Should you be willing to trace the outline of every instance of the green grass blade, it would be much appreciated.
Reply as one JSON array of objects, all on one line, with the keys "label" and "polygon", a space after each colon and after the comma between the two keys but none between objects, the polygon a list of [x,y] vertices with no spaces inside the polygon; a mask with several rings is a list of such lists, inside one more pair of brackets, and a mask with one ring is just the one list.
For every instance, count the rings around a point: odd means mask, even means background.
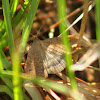
[{"label": "green grass blade", "polygon": [[11,65],[7,58],[2,50],[0,52],[1,52],[1,56],[2,62],[3,67],[7,70],[11,70]]},{"label": "green grass blade", "polygon": [[7,33],[8,42],[10,53],[11,56],[12,54],[12,53],[15,47],[14,48],[14,43],[12,30],[11,21],[10,15],[9,4],[9,0],[4,0],[2,1],[3,11],[4,19]]},{"label": "green grass blade", "polygon": [[[42,78],[35,78],[32,76],[30,76],[26,74],[21,74],[20,76],[23,80],[27,79],[25,80],[31,80],[33,83],[43,87],[47,87],[59,92],[60,93],[68,94],[67,93],[69,92],[67,86],[65,86],[65,85],[54,82],[53,81],[45,80]],[[13,76],[13,72],[11,71],[1,71],[0,74],[11,77]],[[56,88],[56,86],[57,86],[57,87]]]},{"label": "green grass blade", "polygon": [[[96,37],[99,42],[100,40],[100,0],[96,0]],[[100,67],[100,58],[99,60],[99,69]]]},{"label": "green grass blade", "polygon": [[14,100],[23,100],[23,94],[21,84],[22,82],[20,78],[20,68],[21,70],[20,62],[20,58],[18,57],[20,57],[18,52],[13,52],[12,57],[13,58],[15,59],[12,59],[12,63],[13,69],[12,67],[13,71],[13,87],[14,85],[13,89],[14,95]]},{"label": "green grass blade", "polygon": [[[8,78],[7,78],[4,75],[0,74],[0,78],[6,83],[7,86],[4,86],[4,85],[3,86],[2,85],[0,85],[0,92],[6,92],[10,97],[13,98],[13,94],[12,94],[12,91],[8,87],[10,87],[12,89],[13,86],[12,86],[12,83],[11,80],[8,79]],[[2,51],[0,47],[0,71],[3,71],[4,68],[3,68],[3,64],[2,64]],[[4,91],[4,89],[6,90]],[[9,86],[7,87],[7,86]],[[2,86],[2,87],[1,86]],[[2,89],[1,89],[2,88]]]},{"label": "green grass blade", "polygon": [[4,47],[8,46],[7,37],[6,39],[7,36],[5,31],[4,35],[2,35],[2,37],[0,39],[0,47],[2,48],[6,48]]},{"label": "green grass blade", "polygon": [[2,59],[1,50],[1,46],[0,48],[0,71],[3,71]]},{"label": "green grass blade", "polygon": [[22,17],[23,13],[26,13],[26,7],[27,9],[29,5],[31,0],[26,0],[18,13],[15,17],[12,23],[13,26],[15,26],[21,19],[22,18],[25,16]]},{"label": "green grass blade", "polygon": [[96,30],[97,40],[99,40],[100,42],[100,7],[99,3],[100,5],[100,0],[96,0]]},{"label": "green grass blade", "polygon": [[8,87],[4,85],[0,85],[0,92],[4,92],[9,95],[12,99],[13,100],[14,100],[13,93]]},{"label": "green grass blade", "polygon": [[1,37],[5,32],[5,26],[4,22],[0,19],[0,39]]},{"label": "green grass blade", "polygon": [[3,75],[1,75],[1,79],[2,79],[4,83],[5,81],[5,83],[13,92],[13,85],[11,79],[10,79],[7,77]]},{"label": "green grass blade", "polygon": [[65,25],[66,26],[65,22],[66,24],[66,20],[64,20],[61,19],[64,19],[66,16],[66,0],[57,0],[58,10],[59,21],[60,20],[63,20],[62,21],[61,22],[59,26],[60,33],[64,33],[62,35],[62,41],[64,45],[66,45],[64,49],[65,49],[66,52],[65,57],[67,64],[67,69],[66,67],[69,76],[70,78],[70,80],[71,82],[74,95],[76,95],[77,100],[79,100],[78,94],[76,93],[78,93],[77,84],[74,77],[76,77],[74,75],[74,71],[71,70],[70,66],[73,64],[72,59],[71,51],[70,44],[68,37],[67,38],[68,32],[64,32],[66,29]]},{"label": "green grass blade", "polygon": [[[73,92],[71,89],[66,86],[66,85],[54,82],[55,81],[46,80],[42,78],[37,78],[39,77],[35,78],[32,76],[30,76],[26,74],[22,74],[20,75],[21,79],[27,81],[25,80],[30,80],[35,84],[45,88],[49,88],[59,93],[62,93],[66,95],[66,94],[70,94],[73,98],[77,98],[76,97],[77,96],[72,94]],[[0,74],[2,74],[6,76],[12,77],[13,75],[14,74],[10,71],[1,71]],[[83,95],[80,94],[80,96],[83,96],[83,99],[80,100],[85,100]],[[75,99],[77,100],[79,99]]]},{"label": "green grass blade", "polygon": [[[3,11],[5,24],[7,33],[8,42],[10,53],[12,60],[12,64],[14,72],[13,80],[14,90],[13,88],[14,94],[14,99],[16,100],[21,99],[19,100],[24,100],[21,98],[23,98],[22,94],[21,85],[20,76],[19,78],[20,73],[19,75],[20,69],[20,62],[18,56],[19,58],[18,54],[17,54],[15,49],[13,36],[11,22],[10,14],[9,5],[9,0],[4,0],[2,1],[3,7]],[[16,53],[16,57],[15,55]]]},{"label": "green grass blade", "polygon": [[32,25],[35,14],[40,0],[32,0],[32,2],[27,16],[24,29],[23,28],[22,36],[19,49],[21,52],[24,52],[25,48],[29,35]]},{"label": "green grass blade", "polygon": [[[5,82],[5,83],[11,90],[13,90],[12,81],[3,75],[4,75],[0,74],[0,77],[3,80],[3,82]],[[0,46],[0,71],[3,71],[4,68],[3,68],[4,62],[2,61],[3,59],[2,59],[2,54],[4,56],[4,54]],[[9,94],[9,96],[13,97],[13,95],[12,92],[10,92],[10,90],[8,89],[9,92],[8,95]],[[7,93],[7,91],[6,92]],[[5,62],[6,62],[6,61]],[[7,63],[6,63],[7,64]],[[1,85],[0,85],[1,86]],[[7,87],[6,88],[7,88]],[[11,94],[12,94],[12,95]]]},{"label": "green grass blade", "polygon": [[[22,35],[22,37],[20,45],[20,50],[19,48],[20,52],[21,53],[21,51],[24,52],[26,43],[28,39],[29,33],[30,32],[34,17],[39,3],[39,0],[33,0],[31,4],[31,6],[29,10],[29,13],[28,13],[25,25]],[[13,83],[15,87],[14,88],[14,94],[15,92],[14,97],[16,100],[19,98],[21,100],[23,99],[21,95],[22,95],[22,92],[20,92],[21,90],[21,85],[20,87],[21,82],[20,77],[20,72],[19,74],[20,70],[20,63],[21,57],[20,59],[21,54],[20,55],[20,57],[18,53],[13,53],[13,58],[15,58],[15,60],[12,59],[13,65],[13,71],[14,75],[13,79]]]},{"label": "green grass blade", "polygon": [[[3,83],[4,81],[6,85],[12,92],[13,90],[13,85],[11,79],[12,81],[12,77],[9,77],[9,75],[5,76],[4,74],[1,74],[1,78],[3,81]],[[24,93],[23,92],[24,98],[24,100],[30,100],[28,96]],[[6,71],[5,70],[5,72],[6,72]],[[8,93],[8,95],[9,95],[9,94]],[[13,97],[13,94],[12,95]]]},{"label": "green grass blade", "polygon": [[36,88],[34,84],[33,86],[33,83],[28,81],[28,83],[25,82],[24,89],[25,87],[25,89],[28,93],[32,99],[33,100],[42,100],[42,98],[38,90]]},{"label": "green grass blade", "polygon": [[[5,83],[10,90],[13,91],[13,86],[12,82],[10,78],[8,78],[8,76],[1,75],[1,79],[2,79],[4,83],[5,81]],[[24,93],[23,92],[24,98],[24,100],[30,100],[28,96]],[[6,71],[5,70],[5,72],[6,72]]]},{"label": "green grass blade", "polygon": [[17,7],[19,3],[19,0],[13,0],[11,7],[10,13],[11,15],[11,17],[13,17],[16,11]]}]

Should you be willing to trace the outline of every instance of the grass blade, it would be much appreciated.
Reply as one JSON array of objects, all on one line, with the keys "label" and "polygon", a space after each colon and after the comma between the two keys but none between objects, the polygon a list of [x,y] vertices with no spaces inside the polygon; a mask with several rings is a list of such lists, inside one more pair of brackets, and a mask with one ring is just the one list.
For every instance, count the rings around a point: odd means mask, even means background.
[{"label": "grass blade", "polygon": [[[100,0],[96,0],[96,37],[99,42],[100,40],[100,6],[99,3],[100,5]],[[100,67],[100,58],[99,60],[99,69]]]},{"label": "grass blade", "polygon": [[12,55],[12,53],[15,47],[14,48],[14,43],[12,31],[11,20],[10,15],[9,4],[9,0],[3,0],[2,2],[3,8],[3,12],[4,18],[6,29],[7,34],[8,42],[10,53],[11,57]]},{"label": "grass blade", "polygon": [[27,12],[24,11],[26,11],[26,7],[27,9],[31,0],[26,0],[18,13],[15,17],[12,23],[13,27],[14,26],[19,22],[20,22],[20,19],[23,18],[22,15]]},{"label": "grass blade", "polygon": [[[13,34],[12,29],[11,22],[10,13],[9,4],[9,0],[4,0],[2,1],[3,9],[4,18],[7,34],[8,42],[10,53],[12,60],[13,71],[14,69],[13,74],[14,72],[13,81],[14,88],[13,89],[14,95],[14,99],[17,100],[19,99],[22,100],[23,96],[22,97],[21,83],[19,75],[21,74],[19,74],[20,70],[20,65],[19,67],[20,63],[20,62],[18,58],[19,57],[15,49],[14,42]],[[16,56],[14,55],[17,54]]]},{"label": "grass blade", "polygon": [[11,13],[11,17],[13,17],[16,11],[17,7],[19,3],[19,0],[13,0],[11,7],[10,13],[11,11],[10,15]]},{"label": "grass blade", "polygon": [[20,44],[19,51],[23,52],[25,49],[26,44],[29,36],[29,32],[30,32],[33,21],[37,8],[40,0],[32,0],[32,2],[27,16],[24,29],[23,28],[22,36]]},{"label": "grass blade", "polygon": [[1,56],[3,68],[5,68],[7,70],[11,70],[11,65],[7,58],[2,50],[0,52],[1,52]]},{"label": "grass blade", "polygon": [[13,100],[14,100],[13,93],[8,87],[4,85],[0,85],[0,92],[4,92],[9,95],[12,99]]},{"label": "grass blade", "polygon": [[70,78],[70,79],[72,86],[73,92],[77,99],[78,100],[80,100],[78,95],[78,91],[76,82],[74,76],[75,78],[74,73],[75,72],[71,70],[70,66],[73,64],[72,59],[71,51],[69,39],[67,38],[68,32],[64,32],[66,29],[65,24],[66,26],[65,22],[66,24],[66,21],[61,19],[64,19],[66,16],[66,11],[65,13],[66,9],[66,0],[62,0],[61,2],[61,0],[57,0],[58,8],[58,10],[59,20],[63,20],[62,21],[59,26],[60,32],[60,33],[64,33],[62,35],[62,41],[65,46],[66,44],[66,47],[64,48],[66,52],[65,57],[67,64],[67,69],[66,67],[69,76]]}]

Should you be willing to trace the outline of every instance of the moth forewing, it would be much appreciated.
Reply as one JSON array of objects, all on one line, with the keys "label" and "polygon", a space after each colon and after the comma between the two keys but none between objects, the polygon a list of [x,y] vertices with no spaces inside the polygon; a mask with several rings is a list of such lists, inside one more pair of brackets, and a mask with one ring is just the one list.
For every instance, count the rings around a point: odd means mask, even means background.
[{"label": "moth forewing", "polygon": [[44,52],[41,48],[40,42],[42,42],[40,40],[36,39],[33,43],[28,53],[27,62],[26,60],[25,68],[24,68],[26,73],[29,74],[30,74],[35,77],[38,77],[36,76],[41,77],[47,77],[48,75],[46,70],[43,65],[43,60],[45,56],[44,54],[43,56]]}]

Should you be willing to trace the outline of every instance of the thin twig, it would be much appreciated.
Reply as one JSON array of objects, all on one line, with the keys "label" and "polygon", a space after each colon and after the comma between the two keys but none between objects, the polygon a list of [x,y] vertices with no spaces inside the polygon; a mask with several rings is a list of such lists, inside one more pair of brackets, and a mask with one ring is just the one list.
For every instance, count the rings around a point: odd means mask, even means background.
[{"label": "thin twig", "polygon": [[[74,11],[67,16],[66,19],[67,19],[74,16],[76,14],[80,12],[83,8],[83,6],[79,8]],[[62,20],[56,23],[49,27],[51,28],[49,28],[51,31],[52,28],[56,28],[60,23],[63,19],[64,20],[63,18]]]},{"label": "thin twig", "polygon": [[[79,39],[77,43],[77,46],[80,47],[82,38],[83,38],[84,33],[87,20],[88,14],[88,12],[89,0],[84,0],[84,8],[83,12],[84,14],[82,20],[80,31],[79,33],[80,33]],[[76,63],[78,59],[78,56],[80,55],[76,55],[73,59],[74,59],[74,63]]]},{"label": "thin twig", "polygon": [[88,15],[88,8],[89,4],[88,6],[89,0],[84,0],[84,9],[83,13],[84,13],[81,25],[80,33],[79,31],[80,34],[78,42],[78,46],[80,46],[82,38],[84,34],[86,24]]}]

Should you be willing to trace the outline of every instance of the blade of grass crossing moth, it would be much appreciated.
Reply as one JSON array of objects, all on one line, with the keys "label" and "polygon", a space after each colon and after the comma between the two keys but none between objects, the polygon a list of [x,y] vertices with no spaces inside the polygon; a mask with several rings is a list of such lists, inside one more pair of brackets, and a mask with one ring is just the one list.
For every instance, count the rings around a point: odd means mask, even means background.
[{"label": "blade of grass crossing moth", "polygon": [[57,0],[58,10],[59,21],[60,20],[62,20],[62,21],[59,26],[60,32],[60,33],[64,33],[62,35],[62,41],[64,45],[66,45],[67,48],[64,48],[67,53],[66,55],[65,53],[65,57],[67,64],[67,71],[71,81],[73,91],[75,96],[77,100],[80,100],[79,96],[80,97],[78,93],[77,85],[74,76],[75,78],[74,74],[74,71],[71,70],[70,67],[73,63],[72,61],[72,57],[71,52],[69,39],[67,38],[68,32],[64,32],[66,29],[67,28],[63,25],[67,25],[65,24],[66,22],[67,21],[63,20],[62,19],[66,17],[66,11],[65,13],[66,9],[66,0],[62,0],[61,2],[61,0]]},{"label": "blade of grass crossing moth", "polygon": [[[25,78],[25,81],[28,80],[32,81],[33,83],[40,86],[45,88],[49,88],[59,93],[62,93],[66,95],[66,94],[70,94],[73,98],[77,98],[75,97],[76,96],[72,94],[72,90],[70,88],[63,84],[54,82],[55,81],[46,80],[43,78],[38,78],[40,77],[35,78],[32,76],[25,74],[22,73],[20,76],[20,77],[23,81]],[[10,76],[9,77],[13,76],[13,75],[12,71],[2,71],[1,74],[6,75]],[[82,94],[82,98],[85,98],[83,96]],[[84,100],[86,99],[82,99],[80,100]],[[29,99],[24,99],[27,100]],[[28,85],[29,85],[29,84],[28,83]],[[76,99],[76,100],[77,100],[78,99]]]},{"label": "blade of grass crossing moth", "polygon": [[[24,79],[32,81],[33,83],[43,87],[47,87],[59,92],[60,93],[68,94],[67,93],[69,92],[67,86],[65,85],[54,82],[53,82],[49,80],[45,80],[42,78],[37,78],[39,77],[35,78],[33,76],[25,75],[27,74],[22,74],[20,75],[21,79]],[[12,71],[4,71],[0,72],[0,74],[2,74],[6,76],[7,74],[9,77],[13,76],[13,75]],[[62,90],[60,89],[63,88]],[[56,86],[58,87],[55,87]]]}]

